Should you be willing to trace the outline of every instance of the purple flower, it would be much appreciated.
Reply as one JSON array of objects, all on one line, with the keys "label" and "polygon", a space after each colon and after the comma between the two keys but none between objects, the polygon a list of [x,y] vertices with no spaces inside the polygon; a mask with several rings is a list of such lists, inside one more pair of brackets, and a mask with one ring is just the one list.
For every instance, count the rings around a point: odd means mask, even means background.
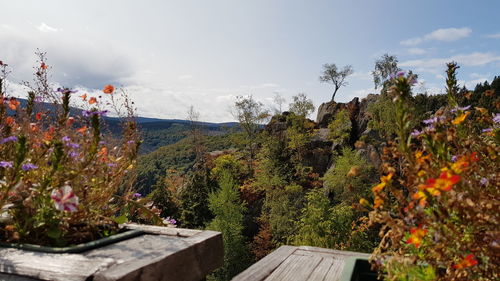
[{"label": "purple flower", "polygon": [[107,110],[100,111],[94,110],[90,111],[88,110],[84,110],[83,109],[82,114],[84,117],[89,117],[93,115],[104,116],[106,116],[107,115],[109,111]]},{"label": "purple flower", "polygon": [[108,163],[107,166],[110,167],[115,167],[118,165],[115,163]]},{"label": "purple flower", "polygon": [[484,130],[483,128],[481,132],[484,133],[488,132],[492,132],[494,130],[491,128],[485,128]]},{"label": "purple flower", "polygon": [[458,161],[457,160],[457,156],[455,155],[454,155],[451,157],[451,161],[454,162]]},{"label": "purple flower", "polygon": [[423,132],[416,129],[415,130],[411,132],[411,136],[413,137],[417,137],[421,135]]},{"label": "purple flower", "polygon": [[127,144],[135,144],[135,141],[134,140],[131,140],[127,141]]},{"label": "purple flower", "polygon": [[42,102],[43,102],[43,98],[40,96],[36,96],[34,99],[34,101],[39,103]]},{"label": "purple flower", "polygon": [[486,186],[488,183],[489,182],[488,179],[483,177],[482,179],[481,177],[480,183],[482,186]]},{"label": "purple flower", "polygon": [[10,168],[13,167],[13,163],[9,161],[0,161],[0,167],[6,168]]},{"label": "purple flower", "polygon": [[71,139],[67,136],[65,136],[60,139],[64,142],[69,142]]},{"label": "purple flower", "polygon": [[76,90],[71,90],[68,88],[57,88],[57,90],[56,91],[63,94],[70,93],[68,94],[79,92]]},{"label": "purple flower", "polygon": [[76,158],[79,154],[77,152],[73,151],[72,150],[69,154],[70,157],[72,158]]},{"label": "purple flower", "polygon": [[396,73],[396,77],[398,78],[402,77],[406,74],[405,71],[399,71]]},{"label": "purple flower", "polygon": [[17,141],[19,139],[15,136],[10,136],[6,138],[5,138],[0,141],[0,144],[2,144],[13,141]]},{"label": "purple flower", "polygon": [[143,195],[140,193],[135,193],[134,192],[133,197],[138,198],[139,198]]},{"label": "purple flower", "polygon": [[493,122],[496,123],[500,123],[500,113],[498,113],[494,116],[493,117]]},{"label": "purple flower", "polygon": [[104,141],[99,141],[99,145],[104,145],[107,143]]},{"label": "purple flower", "polygon": [[470,105],[463,107],[456,107],[451,110],[452,114],[453,113],[457,111],[465,111],[467,110],[472,106]]},{"label": "purple flower", "polygon": [[433,117],[425,120],[423,120],[423,123],[428,125],[429,124],[433,124],[437,122],[438,120],[438,118],[437,117]]},{"label": "purple flower", "polygon": [[174,219],[170,217],[166,217],[163,221],[164,224],[176,225],[177,221]]},{"label": "purple flower", "polygon": [[22,165],[22,170],[27,171],[31,170],[36,169],[39,167],[31,163],[27,163]]},{"label": "purple flower", "polygon": [[72,143],[70,142],[65,145],[71,148],[76,149],[80,147],[80,145],[76,143]]}]

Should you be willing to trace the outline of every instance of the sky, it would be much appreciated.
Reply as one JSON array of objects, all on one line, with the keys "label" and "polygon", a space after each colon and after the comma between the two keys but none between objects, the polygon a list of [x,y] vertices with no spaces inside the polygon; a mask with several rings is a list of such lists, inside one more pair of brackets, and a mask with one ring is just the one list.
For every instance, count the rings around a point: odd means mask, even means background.
[{"label": "sky", "polygon": [[375,92],[371,73],[375,60],[387,53],[397,56],[401,68],[419,74],[419,83],[414,90],[436,94],[444,93],[445,63],[454,60],[461,66],[457,75],[461,84],[471,88],[500,74],[500,26],[497,13],[500,9],[500,0],[439,0],[404,1],[382,0],[311,1],[297,0],[214,0],[150,1],[112,0],[62,1],[50,0],[16,1],[0,0],[0,60],[10,66],[9,88],[11,95],[22,97],[26,93],[19,83],[32,80],[36,59],[34,54],[37,49],[46,52],[53,84],[77,89],[96,96],[105,84],[112,84],[124,88],[135,102],[140,116],[173,119],[186,119],[190,105],[200,113],[200,120],[212,122],[235,121],[230,111],[236,97],[250,95],[267,106],[272,108],[274,94],[281,94],[289,103],[297,93],[306,93],[317,106],[330,100],[333,89],[332,85],[320,83],[319,78],[324,63],[334,63],[338,66],[352,65],[354,72],[347,80],[349,84],[337,92],[336,101],[345,102]]}]

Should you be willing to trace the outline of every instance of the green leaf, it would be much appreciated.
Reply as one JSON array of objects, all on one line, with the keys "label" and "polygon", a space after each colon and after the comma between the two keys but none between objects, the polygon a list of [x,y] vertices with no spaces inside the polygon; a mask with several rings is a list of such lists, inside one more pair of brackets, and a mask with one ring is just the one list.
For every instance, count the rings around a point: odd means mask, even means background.
[{"label": "green leaf", "polygon": [[127,222],[128,220],[126,215],[122,215],[118,217],[116,217],[113,219],[116,223],[121,224],[123,224]]},{"label": "green leaf", "polygon": [[62,231],[58,228],[52,228],[47,231],[47,235],[51,238],[57,239],[61,237]]}]

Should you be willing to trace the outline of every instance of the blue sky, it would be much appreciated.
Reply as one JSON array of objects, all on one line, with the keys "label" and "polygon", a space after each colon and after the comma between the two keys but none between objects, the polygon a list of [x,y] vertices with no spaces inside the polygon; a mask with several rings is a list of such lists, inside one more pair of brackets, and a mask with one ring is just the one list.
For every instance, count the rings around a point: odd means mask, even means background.
[{"label": "blue sky", "polygon": [[458,76],[462,84],[472,87],[478,82],[491,79],[500,73],[500,25],[497,18],[500,1],[391,1],[356,0],[342,1],[257,0],[251,1],[218,0],[204,1],[12,1],[2,0],[2,16],[0,20],[0,59],[12,66],[10,89],[16,95],[23,95],[22,87],[16,84],[23,80],[29,80],[35,60],[33,54],[37,47],[47,52],[54,82],[94,94],[104,85],[110,83],[124,87],[136,102],[140,116],[184,119],[191,104],[201,115],[201,120],[218,122],[231,121],[230,108],[236,96],[249,94],[271,107],[273,94],[279,93],[289,101],[293,95],[303,91],[313,99],[316,106],[330,99],[333,87],[319,82],[318,77],[324,63],[335,63],[339,66],[351,64],[356,72],[348,79],[349,85],[338,92],[336,99],[344,102],[374,92],[370,73],[376,59],[385,53],[397,55],[402,69],[411,69],[420,75],[420,83],[415,90],[436,93],[444,92],[444,63],[455,59],[461,66]]}]

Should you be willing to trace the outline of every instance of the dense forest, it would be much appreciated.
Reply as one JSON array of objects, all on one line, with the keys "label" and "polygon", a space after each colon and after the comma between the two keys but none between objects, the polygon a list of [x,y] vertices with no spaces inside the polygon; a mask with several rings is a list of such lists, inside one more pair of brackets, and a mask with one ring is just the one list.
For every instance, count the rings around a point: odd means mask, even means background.
[{"label": "dense forest", "polygon": [[[306,245],[371,253],[379,242],[379,225],[368,225],[368,209],[358,202],[365,200],[374,201],[372,189],[382,175],[383,152],[397,137],[397,114],[393,98],[388,90],[391,85],[390,78],[400,71],[395,57],[386,55],[375,64],[374,81],[380,92],[360,100],[356,98],[347,103],[338,103],[333,100],[343,81],[352,71],[347,67],[339,71],[335,65],[325,65],[325,75],[319,78],[324,82],[331,82],[335,86],[332,100],[321,105],[315,121],[307,119],[316,108],[304,93],[295,96],[287,111],[272,113],[251,96],[239,96],[234,105],[235,116],[240,120],[238,129],[217,129],[192,122],[159,130],[145,130],[143,136],[146,150],[165,144],[154,151],[140,155],[136,185],[137,190],[152,199],[162,211],[162,216],[176,218],[179,227],[217,230],[222,232],[226,253],[223,267],[209,277],[215,280],[228,280],[236,274],[281,245]],[[496,113],[500,107],[500,77],[495,77],[492,81],[479,84],[472,90],[457,87],[453,93],[458,105],[483,108]],[[413,93],[409,99],[413,118],[408,121],[411,128],[419,128],[423,121],[446,106],[449,96],[426,93]],[[338,74],[342,80],[334,80],[330,74]],[[280,108],[282,100],[276,99]]]}]

